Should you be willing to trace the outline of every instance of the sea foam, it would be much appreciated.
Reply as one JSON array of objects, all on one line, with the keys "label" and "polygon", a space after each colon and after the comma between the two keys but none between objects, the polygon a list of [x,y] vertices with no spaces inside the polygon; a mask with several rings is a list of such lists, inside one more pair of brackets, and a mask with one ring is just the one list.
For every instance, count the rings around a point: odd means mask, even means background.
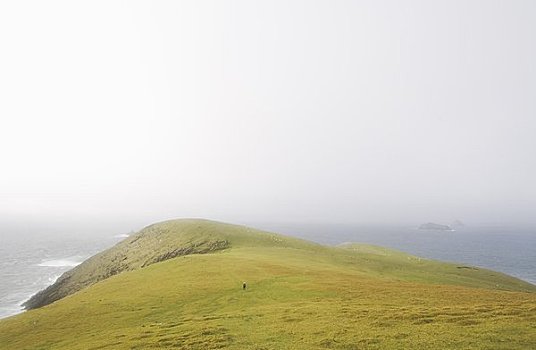
[{"label": "sea foam", "polygon": [[45,261],[39,264],[38,265],[38,266],[45,267],[74,267],[82,263],[79,261],[72,260],[68,259],[58,259],[56,260],[51,260]]}]

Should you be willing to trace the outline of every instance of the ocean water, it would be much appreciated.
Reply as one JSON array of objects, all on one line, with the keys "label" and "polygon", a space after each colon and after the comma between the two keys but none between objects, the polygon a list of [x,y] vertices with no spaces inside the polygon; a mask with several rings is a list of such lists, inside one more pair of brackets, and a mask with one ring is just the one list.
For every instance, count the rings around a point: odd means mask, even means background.
[{"label": "ocean water", "polygon": [[0,233],[0,318],[2,318],[22,312],[21,304],[37,292],[54,283],[60,275],[95,254],[112,246],[125,237],[125,235],[84,235],[51,233],[43,234],[39,232],[31,233]]},{"label": "ocean water", "polygon": [[[419,230],[412,227],[392,227],[337,225],[283,224],[253,224],[251,226],[306,239],[325,244],[334,245],[346,242],[358,242],[375,244],[400,250],[423,257],[455,262],[492,269],[506,273],[536,284],[536,229],[495,227],[462,227],[453,232],[447,231],[431,231]],[[129,235],[123,234],[115,234],[110,231],[103,232],[78,234],[64,230],[57,232],[49,228],[45,234],[35,229],[21,233],[10,228],[0,233],[0,318],[6,317],[22,312],[20,304],[40,290],[51,284],[63,273],[95,254],[114,245]]]},{"label": "ocean water", "polygon": [[384,226],[320,225],[298,224],[263,224],[262,228],[267,230],[295,236],[324,244],[335,245],[347,242],[356,242],[373,244],[395,249],[426,258],[459,263],[500,271],[532,283],[536,285],[536,228],[495,226],[461,227],[456,227],[454,231],[422,230],[415,227]]}]

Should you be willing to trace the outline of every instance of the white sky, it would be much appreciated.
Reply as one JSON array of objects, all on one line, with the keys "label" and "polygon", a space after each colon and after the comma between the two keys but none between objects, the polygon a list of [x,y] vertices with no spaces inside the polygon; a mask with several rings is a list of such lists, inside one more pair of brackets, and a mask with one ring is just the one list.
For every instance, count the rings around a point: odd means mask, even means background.
[{"label": "white sky", "polygon": [[134,219],[147,223],[171,217],[204,217],[228,221],[416,222],[447,221],[536,223],[536,2],[532,1],[282,1],[2,1],[0,7],[0,218]]}]

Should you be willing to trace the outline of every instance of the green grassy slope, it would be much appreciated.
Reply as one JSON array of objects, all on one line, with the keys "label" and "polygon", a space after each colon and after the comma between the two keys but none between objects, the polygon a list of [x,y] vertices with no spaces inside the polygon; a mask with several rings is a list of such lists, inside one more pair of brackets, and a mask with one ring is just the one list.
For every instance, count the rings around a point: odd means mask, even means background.
[{"label": "green grassy slope", "polygon": [[113,247],[92,257],[63,275],[53,285],[34,296],[23,305],[28,309],[38,308],[51,303],[100,281],[122,272],[135,270],[179,256],[210,253],[232,247],[255,246],[253,247],[280,246],[313,249],[321,247],[312,243],[276,234],[264,232],[246,227],[198,219],[184,219],[169,221],[151,225]]},{"label": "green grassy slope", "polygon": [[[178,257],[110,277],[50,305],[0,321],[0,349],[364,349],[536,349],[536,290],[534,286],[505,275],[486,270],[422,259],[379,247],[351,244],[333,248],[242,227],[206,221],[182,220],[150,226],[166,242],[165,235],[181,241],[181,247],[189,246],[190,240],[211,241],[228,241],[225,249]],[[241,290],[242,281],[248,281],[248,290]],[[139,245],[140,255],[147,252]]]}]

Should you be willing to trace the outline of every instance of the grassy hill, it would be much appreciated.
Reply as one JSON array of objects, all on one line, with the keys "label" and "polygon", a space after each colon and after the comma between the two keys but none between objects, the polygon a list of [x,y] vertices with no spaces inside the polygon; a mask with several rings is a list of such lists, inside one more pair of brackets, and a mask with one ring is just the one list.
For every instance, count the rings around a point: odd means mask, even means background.
[{"label": "grassy hill", "polygon": [[[355,244],[327,247],[305,241],[243,227],[202,220],[176,220],[153,225],[84,263],[67,274],[50,293],[40,298],[43,304],[59,298],[52,304],[0,321],[0,349],[345,349],[536,349],[536,287],[506,275],[483,269],[434,261],[375,246]],[[249,283],[246,291],[242,290],[242,281]]]}]

